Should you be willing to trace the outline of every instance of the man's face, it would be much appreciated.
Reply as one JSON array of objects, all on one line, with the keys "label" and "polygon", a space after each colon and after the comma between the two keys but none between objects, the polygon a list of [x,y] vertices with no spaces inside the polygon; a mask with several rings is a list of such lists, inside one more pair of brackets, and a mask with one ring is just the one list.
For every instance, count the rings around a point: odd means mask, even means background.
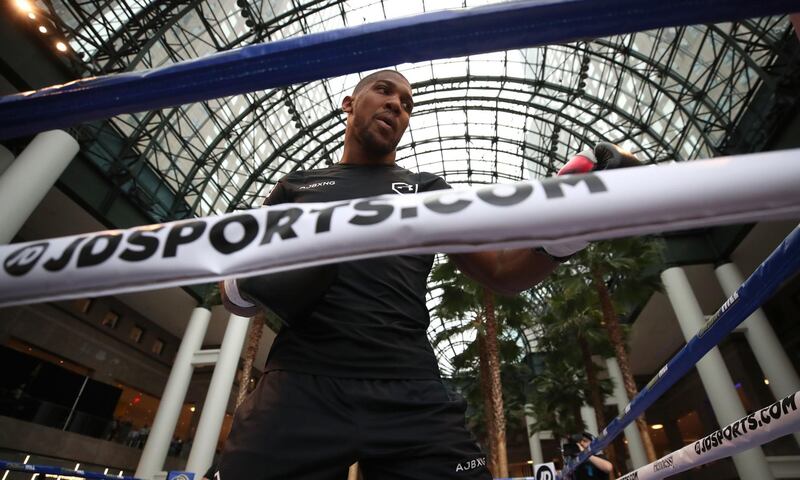
[{"label": "man's face", "polygon": [[356,141],[360,143],[365,151],[379,155],[385,155],[394,151],[408,125],[413,105],[411,89],[407,81],[400,75],[387,72],[380,75],[373,81],[354,94],[345,98],[342,105],[343,110],[348,114],[348,128]]},{"label": "man's face", "polygon": [[588,439],[584,437],[578,442],[578,443],[581,448],[581,451],[585,450],[590,445],[591,441]]}]

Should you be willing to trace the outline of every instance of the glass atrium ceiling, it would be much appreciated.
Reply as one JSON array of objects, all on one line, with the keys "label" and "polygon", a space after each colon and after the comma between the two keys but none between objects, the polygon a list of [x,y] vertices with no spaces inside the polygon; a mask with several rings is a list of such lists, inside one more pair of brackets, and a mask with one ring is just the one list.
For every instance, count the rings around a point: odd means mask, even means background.
[{"label": "glass atrium ceiling", "polygon": [[[552,175],[571,155],[601,140],[618,143],[648,162],[682,161],[715,156],[743,148],[736,130],[746,115],[768,115],[751,107],[757,94],[776,90],[780,80],[773,71],[781,62],[781,50],[792,34],[786,17],[771,17],[735,23],[662,29],[579,42],[397,66],[414,86],[415,108],[411,124],[397,151],[400,166],[439,174],[452,184],[475,184],[513,181]],[[345,119],[338,107],[362,76],[350,75],[152,112],[123,115],[108,121],[81,127],[78,134],[99,167],[110,176],[158,222],[259,206],[272,185],[286,173],[337,162],[341,154]],[[79,76],[144,70],[256,43],[448,8],[463,8],[496,2],[428,0],[169,0],[42,0],[39,7],[48,11],[76,55],[73,66]],[[464,346],[457,342],[436,346],[447,359]],[[125,139],[121,145],[106,141],[112,133]],[[434,319],[431,333],[447,327]]]}]

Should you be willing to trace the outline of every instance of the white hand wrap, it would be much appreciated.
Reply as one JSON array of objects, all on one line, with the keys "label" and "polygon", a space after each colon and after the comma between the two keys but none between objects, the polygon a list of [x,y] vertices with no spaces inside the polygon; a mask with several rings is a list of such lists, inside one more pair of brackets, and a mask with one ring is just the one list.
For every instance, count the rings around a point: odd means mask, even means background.
[{"label": "white hand wrap", "polygon": [[550,255],[557,258],[565,258],[569,257],[585,248],[589,245],[589,242],[582,240],[571,241],[543,247],[542,248],[545,252]]},{"label": "white hand wrap", "polygon": [[241,295],[239,291],[237,282],[235,278],[228,278],[224,280],[224,286],[225,294],[228,300],[234,305],[241,308],[250,308],[256,306],[255,304],[244,299]]}]

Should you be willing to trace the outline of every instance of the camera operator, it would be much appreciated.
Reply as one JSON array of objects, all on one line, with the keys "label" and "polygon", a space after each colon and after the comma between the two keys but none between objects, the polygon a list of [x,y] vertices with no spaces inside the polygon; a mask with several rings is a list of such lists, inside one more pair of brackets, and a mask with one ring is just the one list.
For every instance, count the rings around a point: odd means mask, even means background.
[{"label": "camera operator", "polygon": [[[610,480],[610,475],[613,469],[613,465],[602,454],[591,456],[574,470],[571,476],[572,480]],[[570,442],[563,445],[562,451],[565,458],[565,464],[569,464],[582,452],[587,448],[594,439],[593,435],[587,432],[570,436]]]}]

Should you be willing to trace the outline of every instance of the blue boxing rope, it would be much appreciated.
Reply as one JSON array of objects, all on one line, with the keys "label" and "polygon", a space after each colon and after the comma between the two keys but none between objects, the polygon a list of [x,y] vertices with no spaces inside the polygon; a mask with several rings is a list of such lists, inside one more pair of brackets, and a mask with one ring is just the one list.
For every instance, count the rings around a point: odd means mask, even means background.
[{"label": "blue boxing rope", "polygon": [[524,0],[455,11],[441,11],[312,34],[250,46],[152,70],[78,80],[67,84],[0,98],[0,140],[126,113],[156,109],[326,78],[404,63],[456,57],[606,36],[663,27],[740,20],[753,17],[781,14],[800,10],[800,0],[703,0],[673,0],[667,3],[644,0]]},{"label": "blue boxing rope", "polygon": [[65,468],[52,466],[46,466],[27,464],[16,462],[9,462],[0,460],[0,470],[6,470],[38,474],[63,476],[70,477],[79,477],[94,480],[140,480],[135,477],[127,476],[115,476],[81,470],[70,470]]},{"label": "blue boxing rope", "polygon": [[572,472],[575,467],[610,444],[620,433],[691,369],[709,351],[746,319],[769,298],[786,279],[800,270],[800,227],[796,227],[786,238],[705,324],[703,328],[673,357],[629,404],[621,415],[614,419],[577,459],[575,464],[565,469],[565,475]]}]

